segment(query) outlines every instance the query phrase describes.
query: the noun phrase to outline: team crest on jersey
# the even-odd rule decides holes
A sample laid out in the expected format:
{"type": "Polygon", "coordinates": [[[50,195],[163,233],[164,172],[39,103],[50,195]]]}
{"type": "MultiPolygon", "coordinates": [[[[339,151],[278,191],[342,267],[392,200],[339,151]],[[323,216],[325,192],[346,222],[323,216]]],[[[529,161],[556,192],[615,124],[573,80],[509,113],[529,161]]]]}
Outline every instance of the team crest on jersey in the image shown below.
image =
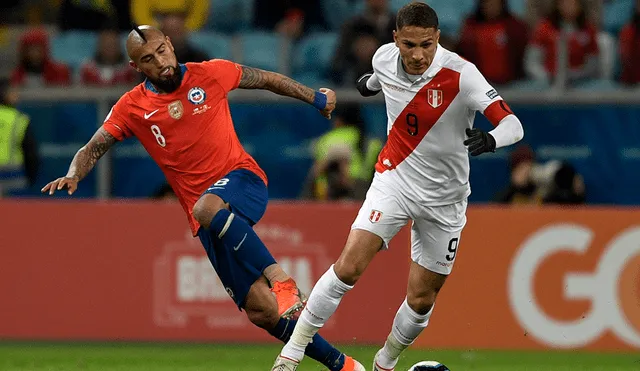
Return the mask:
{"type": "Polygon", "coordinates": [[[443,94],[442,90],[428,89],[427,92],[427,100],[430,106],[434,108],[436,108],[443,104],[443,94]]]}
{"type": "Polygon", "coordinates": [[[197,105],[201,104],[205,101],[206,95],[205,91],[202,88],[198,87],[194,87],[189,90],[188,95],[188,100],[193,104],[197,105]]]}
{"type": "Polygon", "coordinates": [[[376,210],[372,210],[370,215],[369,219],[371,223],[377,223],[381,218],[383,214],[381,211],[376,210]]]}
{"type": "Polygon", "coordinates": [[[183,114],[184,109],[182,104],[180,100],[178,100],[173,102],[168,105],[168,111],[170,116],[176,120],[181,118],[183,114]]]}

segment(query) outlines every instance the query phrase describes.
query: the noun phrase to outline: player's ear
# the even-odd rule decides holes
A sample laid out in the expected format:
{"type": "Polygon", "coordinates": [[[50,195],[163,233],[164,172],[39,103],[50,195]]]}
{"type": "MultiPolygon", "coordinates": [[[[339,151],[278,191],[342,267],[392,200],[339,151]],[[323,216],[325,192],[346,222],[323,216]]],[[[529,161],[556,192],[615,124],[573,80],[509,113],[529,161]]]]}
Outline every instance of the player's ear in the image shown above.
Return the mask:
{"type": "Polygon", "coordinates": [[[393,30],[393,38],[396,45],[398,47],[400,46],[398,40],[397,35],[397,31],[395,30],[393,30]]]}
{"type": "Polygon", "coordinates": [[[170,39],[169,36],[165,36],[167,45],[168,45],[170,50],[173,52],[175,50],[173,45],[172,44],[170,39]]]}
{"type": "Polygon", "coordinates": [[[141,70],[137,65],[136,63],[131,60],[129,61],[129,65],[133,68],[138,72],[141,72],[141,70]]]}
{"type": "Polygon", "coordinates": [[[440,37],[441,33],[441,30],[439,29],[437,29],[436,34],[435,41],[437,45],[439,42],[440,37]]]}

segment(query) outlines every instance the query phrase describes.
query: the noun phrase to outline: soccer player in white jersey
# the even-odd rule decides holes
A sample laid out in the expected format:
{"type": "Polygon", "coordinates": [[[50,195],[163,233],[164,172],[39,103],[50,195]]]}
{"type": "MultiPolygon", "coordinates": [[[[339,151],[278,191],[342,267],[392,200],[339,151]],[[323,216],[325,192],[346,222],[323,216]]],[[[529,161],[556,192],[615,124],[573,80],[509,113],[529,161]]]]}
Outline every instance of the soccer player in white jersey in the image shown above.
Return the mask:
{"type": "Polygon", "coordinates": [[[370,96],[382,91],[385,97],[388,119],[388,141],[379,156],[375,176],[340,257],[316,283],[291,337],[274,364],[272,371],[290,371],[295,370],[312,338],[336,310],[342,298],[355,284],[378,251],[387,248],[389,242],[402,227],[411,221],[411,259],[406,297],[398,310],[384,346],[374,357],[373,371],[393,371],[402,351],[412,344],[429,322],[437,295],[451,271],[458,251],[461,232],[466,222],[467,198],[470,194],[469,177],[469,153],[474,156],[516,143],[523,137],[522,125],[506,104],[473,64],[439,45],[438,19],[434,10],[424,3],[413,2],[398,11],[394,42],[380,47],[373,58],[373,72],[360,78],[357,83],[361,95],[370,96]],[[476,111],[483,113],[495,127],[488,133],[472,127],[476,111]]]}

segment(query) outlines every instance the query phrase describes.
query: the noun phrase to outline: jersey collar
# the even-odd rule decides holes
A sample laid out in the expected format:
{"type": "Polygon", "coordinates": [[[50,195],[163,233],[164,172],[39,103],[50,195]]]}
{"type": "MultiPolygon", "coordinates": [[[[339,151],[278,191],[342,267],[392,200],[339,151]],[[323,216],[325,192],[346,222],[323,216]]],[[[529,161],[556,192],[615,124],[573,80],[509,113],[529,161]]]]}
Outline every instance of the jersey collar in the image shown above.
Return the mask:
{"type": "MultiPolygon", "coordinates": [[[[151,82],[147,79],[146,78],[144,84],[146,89],[156,94],[160,94],[160,93],[151,82]]],[[[185,75],[186,70],[187,72],[187,68],[185,64],[179,64],[183,78],[184,81],[185,75]]]]}
{"type": "Polygon", "coordinates": [[[425,72],[423,73],[421,78],[413,82],[409,79],[407,74],[404,70],[402,63],[402,59],[400,55],[398,57],[398,61],[396,67],[396,75],[410,82],[411,84],[433,78],[439,70],[441,66],[441,62],[443,54],[444,54],[442,46],[438,43],[434,58],[431,64],[425,72]]]}

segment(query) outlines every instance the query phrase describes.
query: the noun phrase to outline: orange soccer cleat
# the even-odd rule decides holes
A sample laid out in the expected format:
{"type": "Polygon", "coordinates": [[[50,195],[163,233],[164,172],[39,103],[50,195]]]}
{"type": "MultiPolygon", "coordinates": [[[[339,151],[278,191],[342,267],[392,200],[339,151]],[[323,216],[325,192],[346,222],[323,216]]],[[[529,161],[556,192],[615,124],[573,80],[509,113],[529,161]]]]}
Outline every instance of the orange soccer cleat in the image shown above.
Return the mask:
{"type": "Polygon", "coordinates": [[[303,296],[292,277],[284,281],[278,281],[274,283],[271,290],[275,295],[278,306],[278,313],[281,318],[293,318],[299,315],[305,304],[307,298],[305,298],[303,303],[303,296]]]}
{"type": "Polygon", "coordinates": [[[344,365],[341,371],[366,371],[365,367],[357,361],[352,358],[352,357],[345,355],[345,360],[344,365]]]}

